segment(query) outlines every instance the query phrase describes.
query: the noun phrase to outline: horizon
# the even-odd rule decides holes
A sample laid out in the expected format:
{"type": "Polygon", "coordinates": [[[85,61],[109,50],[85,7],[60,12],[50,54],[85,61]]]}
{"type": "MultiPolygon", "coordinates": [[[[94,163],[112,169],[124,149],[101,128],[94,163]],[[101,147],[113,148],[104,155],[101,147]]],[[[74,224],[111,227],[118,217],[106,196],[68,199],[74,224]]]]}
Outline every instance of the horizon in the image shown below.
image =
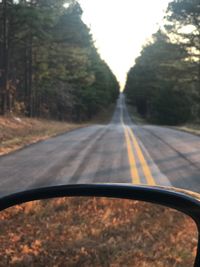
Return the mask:
{"type": "Polygon", "coordinates": [[[125,4],[117,3],[113,0],[108,1],[104,0],[100,2],[96,0],[78,0],[83,10],[83,21],[88,25],[91,30],[95,44],[103,60],[105,60],[117,78],[120,84],[121,90],[124,88],[128,71],[135,64],[135,59],[139,56],[143,46],[144,46],[147,41],[162,25],[162,21],[168,4],[172,0],[163,0],[165,1],[155,0],[148,2],[142,0],[138,2],[130,0],[126,0],[125,4]],[[104,19],[102,22],[102,13],[104,19]],[[152,13],[148,11],[152,9],[152,13]],[[107,9],[104,9],[106,5],[107,9]]]}

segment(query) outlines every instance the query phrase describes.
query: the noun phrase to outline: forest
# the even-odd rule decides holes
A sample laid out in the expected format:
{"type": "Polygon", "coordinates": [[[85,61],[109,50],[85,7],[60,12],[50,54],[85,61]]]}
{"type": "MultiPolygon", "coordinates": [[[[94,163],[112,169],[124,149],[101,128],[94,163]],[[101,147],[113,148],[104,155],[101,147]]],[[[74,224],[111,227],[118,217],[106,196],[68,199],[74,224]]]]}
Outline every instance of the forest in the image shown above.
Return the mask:
{"type": "Polygon", "coordinates": [[[77,1],[73,0],[21,0],[17,1],[9,0],[0,0],[0,115],[13,114],[11,113],[33,117],[73,121],[83,121],[89,119],[113,103],[117,99],[119,91],[119,85],[117,79],[110,69],[106,62],[102,60],[95,46],[90,30],[84,23],[81,18],[83,12],[77,1]]]}
{"type": "Polygon", "coordinates": [[[149,40],[142,50],[140,55],[133,66],[128,72],[125,92],[128,102],[135,107],[138,113],[147,120],[155,123],[171,125],[176,125],[188,122],[200,123],[200,4],[199,0],[175,0],[169,3],[164,20],[164,27],[160,28],[149,40]]]}

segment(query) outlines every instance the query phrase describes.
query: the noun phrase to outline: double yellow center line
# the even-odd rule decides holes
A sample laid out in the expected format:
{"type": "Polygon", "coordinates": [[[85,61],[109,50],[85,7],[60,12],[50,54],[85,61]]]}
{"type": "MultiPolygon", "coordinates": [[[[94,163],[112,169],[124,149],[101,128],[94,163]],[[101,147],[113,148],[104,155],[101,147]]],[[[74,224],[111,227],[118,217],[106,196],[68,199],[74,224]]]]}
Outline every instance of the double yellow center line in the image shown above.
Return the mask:
{"type": "Polygon", "coordinates": [[[130,171],[133,185],[134,184],[141,184],[140,176],[138,170],[134,153],[133,151],[135,151],[135,153],[137,156],[141,166],[143,172],[146,179],[147,184],[152,186],[156,184],[151,172],[150,168],[146,160],[135,136],[132,130],[129,126],[124,125],[123,118],[123,116],[121,116],[121,120],[124,130],[125,137],[127,149],[128,156],[130,167],[130,171]]]}

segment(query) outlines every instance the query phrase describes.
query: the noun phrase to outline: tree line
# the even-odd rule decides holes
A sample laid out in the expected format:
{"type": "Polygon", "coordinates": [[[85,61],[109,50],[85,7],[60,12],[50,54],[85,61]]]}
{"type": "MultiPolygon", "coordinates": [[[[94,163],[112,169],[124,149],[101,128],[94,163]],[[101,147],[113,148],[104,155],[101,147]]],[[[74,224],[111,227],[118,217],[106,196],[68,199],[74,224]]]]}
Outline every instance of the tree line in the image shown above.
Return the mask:
{"type": "Polygon", "coordinates": [[[74,0],[21,0],[17,1],[9,0],[0,0],[0,112],[2,115],[13,112],[32,117],[39,117],[52,118],[62,120],[72,120],[79,121],[89,119],[93,116],[116,100],[119,90],[119,85],[116,78],[106,63],[101,58],[95,46],[89,29],[83,22],[81,18],[82,14],[82,10],[79,4],[74,0]]]}
{"type": "Polygon", "coordinates": [[[144,117],[151,121],[156,123],[174,125],[184,123],[190,121],[200,122],[200,4],[199,0],[175,0],[169,4],[164,20],[166,26],[153,35],[151,39],[143,48],[133,67],[128,72],[125,90],[127,98],[131,104],[135,106],[138,112],[144,117]]]}

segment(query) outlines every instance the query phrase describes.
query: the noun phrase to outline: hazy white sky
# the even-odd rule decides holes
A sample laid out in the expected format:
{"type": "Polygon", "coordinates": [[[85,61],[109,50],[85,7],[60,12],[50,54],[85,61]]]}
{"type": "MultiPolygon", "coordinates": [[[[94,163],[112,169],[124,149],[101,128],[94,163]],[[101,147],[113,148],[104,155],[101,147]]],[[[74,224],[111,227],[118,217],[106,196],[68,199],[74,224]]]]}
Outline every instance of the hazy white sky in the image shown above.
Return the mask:
{"type": "Polygon", "coordinates": [[[147,38],[148,38],[159,28],[158,24],[162,22],[164,11],[171,0],[125,0],[121,1],[117,0],[79,0],[80,3],[84,12],[83,19],[90,27],[97,47],[102,57],[108,64],[116,75],[122,86],[124,85],[127,73],[131,66],[133,66],[135,58],[140,54],[141,49],[147,38]]]}

